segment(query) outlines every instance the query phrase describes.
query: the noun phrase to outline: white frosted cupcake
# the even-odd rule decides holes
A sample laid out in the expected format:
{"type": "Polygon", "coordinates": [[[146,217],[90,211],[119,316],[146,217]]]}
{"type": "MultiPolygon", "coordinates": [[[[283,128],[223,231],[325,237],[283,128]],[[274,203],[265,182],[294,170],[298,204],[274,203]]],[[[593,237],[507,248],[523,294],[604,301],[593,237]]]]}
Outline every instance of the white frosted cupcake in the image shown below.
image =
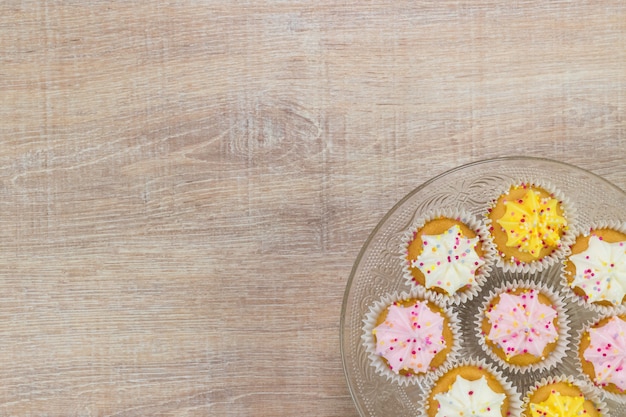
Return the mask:
{"type": "Polygon", "coordinates": [[[422,294],[431,293],[442,302],[456,304],[467,301],[475,296],[491,270],[495,252],[485,227],[470,214],[456,211],[444,211],[433,213],[414,222],[403,237],[402,250],[403,273],[407,284],[422,294]]]}
{"type": "Polygon", "coordinates": [[[568,247],[572,240],[571,226],[574,216],[574,210],[570,202],[566,200],[565,196],[544,180],[521,180],[504,186],[488,210],[485,221],[494,241],[497,253],[496,259],[497,265],[506,271],[523,272],[539,272],[554,264],[565,256],[568,247]]]}
{"type": "Polygon", "coordinates": [[[526,281],[514,281],[491,291],[485,298],[481,310],[476,316],[476,327],[479,344],[492,360],[505,369],[523,373],[530,371],[549,369],[555,366],[565,357],[569,339],[569,322],[561,296],[548,286],[526,281]]]}
{"type": "Polygon", "coordinates": [[[436,370],[446,366],[456,358],[462,343],[457,316],[452,310],[440,304],[431,297],[421,297],[413,293],[402,292],[389,295],[376,302],[370,309],[364,320],[362,339],[371,362],[378,373],[401,385],[413,384],[431,377],[436,370]]]}
{"type": "Polygon", "coordinates": [[[589,226],[585,231],[578,233],[570,248],[571,253],[564,262],[562,269],[562,283],[571,289],[570,295],[578,304],[589,308],[602,314],[608,314],[618,311],[626,311],[626,226],[617,221],[612,223],[600,223],[589,226]]]}
{"type": "Polygon", "coordinates": [[[437,377],[432,380],[429,387],[425,390],[421,402],[422,416],[427,417],[460,416],[503,417],[519,415],[521,407],[520,395],[507,379],[495,368],[481,360],[466,359],[437,373],[437,377]]]}
{"type": "Polygon", "coordinates": [[[534,385],[524,397],[522,408],[522,417],[576,416],[587,417],[608,417],[608,410],[606,405],[597,394],[584,383],[570,376],[562,375],[545,378],[534,385]]]}

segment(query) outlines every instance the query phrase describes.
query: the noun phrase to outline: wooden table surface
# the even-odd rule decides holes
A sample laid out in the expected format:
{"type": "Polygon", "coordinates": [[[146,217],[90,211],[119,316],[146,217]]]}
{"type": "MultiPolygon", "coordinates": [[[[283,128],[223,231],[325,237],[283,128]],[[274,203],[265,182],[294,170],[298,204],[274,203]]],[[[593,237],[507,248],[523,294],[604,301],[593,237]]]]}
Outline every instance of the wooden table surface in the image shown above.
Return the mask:
{"type": "Polygon", "coordinates": [[[505,155],[543,156],[583,167],[626,189],[626,4],[622,1],[270,1],[23,1],[2,1],[0,13],[0,416],[357,416],[342,369],[339,347],[339,322],[342,299],[353,262],[372,228],[398,200],[427,179],[464,163],[505,155]]]}

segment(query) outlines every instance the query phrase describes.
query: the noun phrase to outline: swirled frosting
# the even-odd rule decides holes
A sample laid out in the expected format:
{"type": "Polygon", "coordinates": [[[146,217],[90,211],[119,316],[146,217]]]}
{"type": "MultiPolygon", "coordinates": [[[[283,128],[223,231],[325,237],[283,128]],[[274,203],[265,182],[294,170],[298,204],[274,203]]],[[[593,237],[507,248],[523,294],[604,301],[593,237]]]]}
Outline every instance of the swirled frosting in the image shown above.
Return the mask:
{"type": "Polygon", "coordinates": [[[523,252],[527,252],[535,258],[539,257],[541,249],[545,247],[556,247],[560,242],[562,233],[567,223],[566,219],[558,213],[559,200],[552,198],[541,198],[540,194],[531,189],[520,199],[504,201],[506,212],[497,222],[507,234],[506,246],[514,247],[523,252]]]}
{"type": "Polygon", "coordinates": [[[596,383],[603,386],[612,383],[622,390],[626,390],[626,322],[618,317],[611,317],[607,323],[600,327],[589,329],[590,344],[583,353],[584,359],[592,363],[594,370],[596,383]]]}
{"type": "Polygon", "coordinates": [[[479,241],[478,237],[472,238],[464,237],[459,226],[455,224],[442,234],[422,236],[423,249],[419,256],[410,263],[412,267],[419,268],[425,277],[425,287],[430,288],[437,287],[443,289],[447,294],[451,295],[461,288],[475,284],[476,270],[486,263],[477,253],[475,248],[479,241]]]}
{"type": "Polygon", "coordinates": [[[501,294],[497,304],[489,308],[485,313],[491,326],[487,339],[492,341],[502,349],[507,359],[517,355],[528,353],[540,358],[546,346],[558,339],[558,334],[553,322],[557,315],[557,311],[552,307],[540,302],[538,298],[539,292],[531,289],[519,295],[505,293],[501,294]]]}
{"type": "Polygon", "coordinates": [[[585,398],[582,396],[571,396],[563,395],[558,392],[551,392],[549,396],[545,401],[538,403],[531,403],[530,408],[532,417],[580,417],[586,415],[586,411],[584,409],[584,404],[585,398]]]}
{"type": "Polygon", "coordinates": [[[407,307],[395,304],[390,306],[385,320],[373,330],[376,340],[376,353],[385,358],[392,372],[398,373],[402,370],[415,373],[424,373],[430,369],[430,364],[435,355],[447,347],[446,341],[443,335],[444,319],[440,313],[431,311],[426,301],[417,301],[414,305],[407,307]]]}
{"type": "Polygon", "coordinates": [[[575,266],[576,272],[570,285],[582,289],[590,302],[606,300],[616,305],[621,304],[626,292],[626,241],[610,243],[597,236],[593,235],[589,240],[588,248],[580,253],[572,255],[569,259],[575,266]]]}
{"type": "Polygon", "coordinates": [[[434,399],[438,401],[439,405],[436,417],[453,417],[457,416],[488,417],[501,417],[501,407],[506,397],[504,393],[497,393],[490,388],[484,376],[477,380],[471,381],[466,379],[459,375],[448,391],[443,393],[435,394],[434,399]]]}

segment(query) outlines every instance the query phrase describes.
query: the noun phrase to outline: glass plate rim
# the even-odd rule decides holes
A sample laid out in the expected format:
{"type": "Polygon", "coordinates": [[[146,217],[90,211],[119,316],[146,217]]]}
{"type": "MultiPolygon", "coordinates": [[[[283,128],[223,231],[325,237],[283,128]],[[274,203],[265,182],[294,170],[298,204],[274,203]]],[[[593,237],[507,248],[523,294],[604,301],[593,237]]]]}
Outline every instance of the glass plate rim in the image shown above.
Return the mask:
{"type": "Polygon", "coordinates": [[[356,395],[350,383],[347,366],[345,353],[344,336],[345,318],[349,294],[355,275],[358,266],[367,248],[380,229],[386,222],[396,211],[400,207],[415,194],[426,187],[442,178],[455,172],[475,166],[497,162],[526,161],[542,162],[559,165],[571,169],[581,171],[603,182],[618,193],[620,193],[626,196],[626,192],[613,183],[599,175],[589,170],[576,165],[548,158],[540,157],[515,155],[483,159],[456,166],[432,177],[412,190],[391,207],[379,221],[369,234],[363,243],[354,261],[345,287],[340,315],[339,337],[340,341],[340,352],[344,376],[352,401],[356,408],[359,416],[365,416],[361,407],[355,396],[356,395]]]}

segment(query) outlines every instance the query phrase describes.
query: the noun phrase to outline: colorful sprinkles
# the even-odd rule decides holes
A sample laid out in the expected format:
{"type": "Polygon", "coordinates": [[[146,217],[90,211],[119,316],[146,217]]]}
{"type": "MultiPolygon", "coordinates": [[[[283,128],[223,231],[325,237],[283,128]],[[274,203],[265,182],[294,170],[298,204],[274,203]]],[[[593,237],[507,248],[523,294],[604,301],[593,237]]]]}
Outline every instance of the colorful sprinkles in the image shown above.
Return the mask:
{"type": "Polygon", "coordinates": [[[376,340],[376,353],[385,359],[390,369],[397,374],[401,372],[409,376],[413,374],[425,373],[431,369],[431,362],[436,355],[447,347],[443,333],[444,325],[444,318],[442,314],[431,310],[427,301],[416,301],[413,305],[406,307],[395,303],[388,308],[387,316],[383,322],[374,328],[373,333],[376,340]]]}
{"type": "Polygon", "coordinates": [[[464,236],[458,225],[454,225],[443,233],[434,235],[422,235],[423,250],[417,258],[411,261],[411,266],[420,270],[425,277],[425,287],[430,288],[436,287],[443,290],[450,296],[460,289],[471,286],[475,284],[475,277],[479,268],[485,264],[485,260],[477,254],[476,247],[480,241],[479,237],[471,238],[464,236]]]}
{"type": "Polygon", "coordinates": [[[599,386],[606,386],[613,383],[620,391],[626,391],[626,321],[616,316],[612,316],[607,323],[599,327],[589,329],[589,336],[590,343],[583,353],[583,357],[593,365],[595,376],[594,382],[599,386]]]}
{"type": "MultiPolygon", "coordinates": [[[[520,251],[528,253],[535,258],[539,258],[542,248],[557,247],[560,243],[562,234],[567,225],[566,219],[558,213],[558,206],[562,203],[554,198],[542,198],[539,193],[529,188],[523,197],[519,199],[503,201],[507,211],[497,222],[507,234],[506,246],[516,248],[520,251]]],[[[524,183],[521,187],[528,187],[524,183]]]]}
{"type": "Polygon", "coordinates": [[[539,301],[538,290],[529,289],[521,294],[514,294],[507,292],[500,294],[498,302],[494,305],[490,305],[485,314],[491,326],[490,331],[485,337],[502,349],[507,361],[512,357],[523,354],[530,354],[536,357],[542,357],[547,345],[558,340],[558,332],[554,322],[558,314],[555,308],[539,301]]]}

